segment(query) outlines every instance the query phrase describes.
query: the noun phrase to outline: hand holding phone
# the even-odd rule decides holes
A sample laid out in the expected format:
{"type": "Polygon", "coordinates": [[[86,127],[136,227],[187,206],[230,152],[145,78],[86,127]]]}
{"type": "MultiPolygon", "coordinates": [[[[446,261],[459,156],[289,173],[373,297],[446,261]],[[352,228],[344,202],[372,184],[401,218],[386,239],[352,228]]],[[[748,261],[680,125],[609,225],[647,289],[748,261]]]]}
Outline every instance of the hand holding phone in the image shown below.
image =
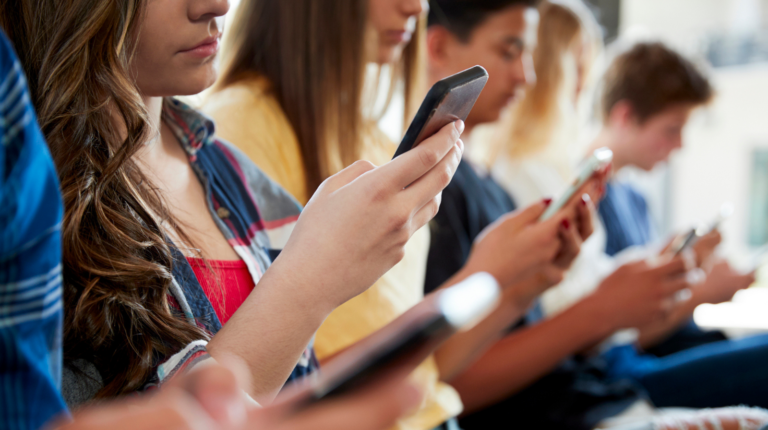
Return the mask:
{"type": "Polygon", "coordinates": [[[682,254],[685,250],[694,246],[699,240],[701,238],[713,232],[719,228],[723,222],[733,215],[734,210],[733,205],[729,202],[725,202],[721,206],[718,214],[712,222],[698,228],[691,228],[684,234],[679,236],[674,240],[669,248],[671,254],[675,256],[682,254]]]}
{"type": "Polygon", "coordinates": [[[584,185],[596,174],[610,165],[613,159],[613,152],[607,148],[598,148],[593,154],[584,164],[572,185],[554,202],[548,208],[541,217],[540,222],[550,218],[563,208],[584,185]]]}

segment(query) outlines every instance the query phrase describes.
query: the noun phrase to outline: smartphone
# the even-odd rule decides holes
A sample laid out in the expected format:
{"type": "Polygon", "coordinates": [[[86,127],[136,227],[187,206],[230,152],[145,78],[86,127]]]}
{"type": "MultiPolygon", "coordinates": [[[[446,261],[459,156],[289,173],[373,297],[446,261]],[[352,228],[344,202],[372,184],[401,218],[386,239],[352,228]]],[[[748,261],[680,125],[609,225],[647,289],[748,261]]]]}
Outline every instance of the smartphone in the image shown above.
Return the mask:
{"type": "Polygon", "coordinates": [[[476,66],[439,81],[430,89],[408,129],[395,154],[393,159],[407,152],[436,133],[445,126],[460,119],[464,122],[485,86],[488,79],[488,72],[482,66],[476,66]]]}
{"type": "Polygon", "coordinates": [[[677,256],[697,243],[700,238],[710,233],[719,228],[722,223],[732,216],[734,209],[732,203],[726,202],[721,206],[718,214],[712,222],[697,228],[692,228],[685,234],[677,237],[670,248],[673,255],[677,256]]]}
{"type": "Polygon", "coordinates": [[[687,249],[694,245],[698,238],[700,237],[697,233],[697,229],[693,228],[686,233],[677,237],[673,242],[670,248],[670,252],[671,252],[673,256],[678,256],[687,249]]]}
{"type": "Polygon", "coordinates": [[[304,404],[308,405],[321,400],[344,394],[380,378],[400,377],[405,378],[443,342],[457,331],[468,330],[490,313],[497,306],[501,293],[497,280],[487,273],[478,273],[455,285],[433,293],[391,323],[337,356],[324,367],[313,384],[310,397],[304,404]]]}
{"type": "Polygon", "coordinates": [[[559,199],[552,203],[542,215],[540,221],[547,220],[553,216],[569,202],[576,192],[578,192],[594,174],[608,166],[613,161],[613,152],[607,148],[598,148],[593,154],[584,164],[576,178],[572,184],[559,199]]]}

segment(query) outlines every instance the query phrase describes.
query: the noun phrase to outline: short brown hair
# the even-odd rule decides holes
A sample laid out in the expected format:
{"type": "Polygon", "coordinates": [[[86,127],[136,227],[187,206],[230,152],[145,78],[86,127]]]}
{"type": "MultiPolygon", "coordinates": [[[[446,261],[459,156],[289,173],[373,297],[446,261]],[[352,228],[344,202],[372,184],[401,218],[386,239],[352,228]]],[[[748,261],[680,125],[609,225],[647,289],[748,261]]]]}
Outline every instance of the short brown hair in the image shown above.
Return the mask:
{"type": "Polygon", "coordinates": [[[675,104],[685,103],[702,106],[711,100],[714,90],[705,76],[691,61],[661,43],[637,43],[633,48],[617,57],[610,66],[605,77],[602,98],[602,106],[603,120],[607,119],[614,106],[621,101],[629,102],[641,123],[675,104]]]}

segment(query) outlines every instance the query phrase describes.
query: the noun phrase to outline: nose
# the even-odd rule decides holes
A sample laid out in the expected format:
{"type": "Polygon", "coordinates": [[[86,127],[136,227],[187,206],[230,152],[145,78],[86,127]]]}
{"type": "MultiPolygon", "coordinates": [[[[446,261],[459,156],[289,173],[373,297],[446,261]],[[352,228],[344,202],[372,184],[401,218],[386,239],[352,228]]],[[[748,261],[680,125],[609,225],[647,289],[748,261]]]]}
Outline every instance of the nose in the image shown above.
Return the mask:
{"type": "Polygon", "coordinates": [[[213,20],[216,18],[223,16],[227,13],[230,7],[229,0],[191,0],[188,12],[189,19],[194,22],[213,20]]]}
{"type": "Polygon", "coordinates": [[[428,7],[426,0],[402,0],[401,7],[402,13],[410,17],[419,15],[428,7]]]}
{"type": "Polygon", "coordinates": [[[525,84],[532,85],[536,83],[537,79],[533,57],[530,52],[526,51],[521,55],[522,69],[523,76],[522,78],[525,84]]]}

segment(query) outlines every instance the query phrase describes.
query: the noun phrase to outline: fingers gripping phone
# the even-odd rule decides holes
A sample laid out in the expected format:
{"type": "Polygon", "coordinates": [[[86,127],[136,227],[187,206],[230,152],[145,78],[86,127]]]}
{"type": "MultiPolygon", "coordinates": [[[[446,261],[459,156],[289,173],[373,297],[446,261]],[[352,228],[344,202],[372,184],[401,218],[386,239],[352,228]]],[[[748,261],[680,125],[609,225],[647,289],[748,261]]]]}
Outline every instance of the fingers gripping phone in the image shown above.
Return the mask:
{"type": "Polygon", "coordinates": [[[697,243],[700,238],[718,229],[722,223],[732,216],[734,209],[732,203],[726,202],[721,207],[717,216],[710,224],[697,228],[692,228],[685,234],[677,237],[670,248],[673,255],[677,256],[697,243]]]}
{"type": "Polygon", "coordinates": [[[499,286],[495,279],[487,273],[477,273],[458,284],[433,293],[391,323],[337,356],[324,367],[312,386],[312,393],[304,404],[308,405],[320,400],[347,393],[368,383],[396,375],[404,377],[431,354],[444,341],[457,331],[469,329],[490,313],[496,306],[501,294],[499,286]],[[399,374],[404,368],[405,374],[399,374]]]}
{"type": "Polygon", "coordinates": [[[488,79],[488,72],[482,66],[476,66],[446,78],[434,84],[428,93],[408,129],[395,154],[393,159],[407,152],[436,133],[445,126],[460,119],[465,121],[482,91],[488,79]]]}
{"type": "Polygon", "coordinates": [[[568,203],[571,199],[595,174],[609,165],[613,159],[613,152],[607,148],[598,148],[593,154],[585,163],[579,172],[575,180],[559,199],[550,205],[540,218],[540,222],[546,220],[553,216],[568,203]]]}

